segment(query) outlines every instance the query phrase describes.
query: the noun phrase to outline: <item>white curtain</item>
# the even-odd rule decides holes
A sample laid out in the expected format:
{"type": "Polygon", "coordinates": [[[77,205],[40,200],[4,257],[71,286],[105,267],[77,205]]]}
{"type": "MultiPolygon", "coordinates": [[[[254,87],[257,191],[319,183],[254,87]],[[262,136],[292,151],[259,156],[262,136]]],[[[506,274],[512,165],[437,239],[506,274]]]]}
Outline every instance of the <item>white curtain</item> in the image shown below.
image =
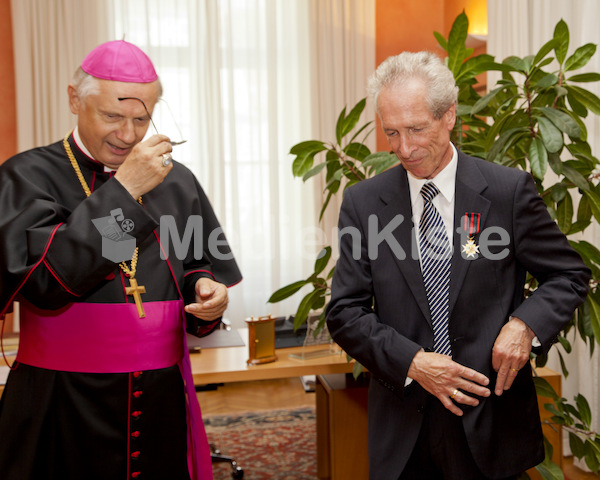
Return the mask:
{"type": "MultiPolygon", "coordinates": [[[[595,0],[572,0],[568,2],[561,0],[488,0],[488,18],[489,30],[487,50],[498,62],[510,55],[524,56],[536,53],[544,43],[552,38],[555,25],[562,18],[569,26],[570,38],[569,56],[578,47],[588,43],[600,44],[600,30],[597,23],[597,17],[600,13],[600,4],[595,0]]],[[[600,425],[600,360],[597,347],[591,360],[588,347],[581,341],[577,341],[572,354],[566,355],[568,369],[570,373],[567,379],[563,379],[563,396],[571,401],[579,391],[589,400],[594,420],[594,428],[597,432],[600,425]]],[[[589,136],[588,141],[597,157],[600,151],[600,120],[592,114],[585,120],[589,136]]],[[[583,235],[586,240],[595,245],[600,245],[600,229],[595,222],[583,235]]],[[[600,71],[600,52],[597,52],[585,68],[576,73],[600,71]]],[[[549,366],[560,373],[560,365],[556,354],[550,359],[549,366]]],[[[596,83],[581,84],[599,96],[600,88],[596,83]]],[[[488,88],[492,88],[498,76],[488,74],[488,88]]],[[[564,452],[569,454],[568,437],[564,435],[564,452]]]]}
{"type": "Polygon", "coordinates": [[[107,0],[54,0],[50,2],[37,0],[11,0],[11,8],[16,79],[18,151],[53,142],[63,137],[73,126],[73,118],[68,107],[67,87],[75,69],[80,63],[85,54],[98,44],[106,39],[106,14],[107,0]]]}
{"type": "MultiPolygon", "coordinates": [[[[295,312],[302,292],[280,304],[266,304],[270,294],[281,286],[309,276],[319,248],[334,241],[331,230],[337,221],[337,207],[333,204],[328,224],[318,225],[322,185],[306,184],[292,176],[289,149],[297,142],[310,139],[335,140],[335,119],[344,106],[350,107],[365,96],[366,77],[374,70],[374,0],[181,0],[73,0],[69,1],[13,0],[14,34],[17,63],[26,58],[29,64],[17,68],[19,131],[24,130],[20,150],[59,140],[73,125],[66,98],[66,84],[86,53],[102,41],[123,38],[141,47],[153,60],[164,86],[164,102],[158,103],[154,116],[158,130],[172,137],[185,137],[189,142],[174,148],[174,157],[192,169],[208,194],[226,232],[244,276],[244,282],[230,290],[230,306],[225,316],[237,327],[250,315],[287,315],[295,312]],[[87,21],[77,23],[77,32],[66,25],[81,17],[87,21]],[[32,76],[37,87],[24,80],[32,76]],[[30,136],[31,125],[35,125],[35,136],[30,136]],[[44,114],[47,107],[55,117],[44,114]],[[54,73],[59,64],[61,76],[54,73]]],[[[375,118],[370,107],[364,119],[375,118]]]]}

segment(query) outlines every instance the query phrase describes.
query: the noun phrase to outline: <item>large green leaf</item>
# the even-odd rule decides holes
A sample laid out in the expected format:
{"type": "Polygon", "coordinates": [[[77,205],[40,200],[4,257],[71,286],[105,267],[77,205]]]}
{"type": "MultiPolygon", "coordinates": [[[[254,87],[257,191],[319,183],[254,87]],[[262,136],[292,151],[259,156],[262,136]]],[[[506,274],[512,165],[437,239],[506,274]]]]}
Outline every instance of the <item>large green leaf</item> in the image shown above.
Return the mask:
{"type": "Polygon", "coordinates": [[[468,19],[463,10],[456,18],[452,26],[448,39],[448,68],[455,74],[457,74],[462,66],[463,61],[466,57],[465,53],[466,49],[465,44],[468,32],[468,19]]]}
{"type": "Polygon", "coordinates": [[[276,303],[281,301],[291,296],[297,292],[303,287],[308,284],[307,280],[301,280],[288,285],[281,288],[272,294],[267,303],[276,303]]]}
{"type": "Polygon", "coordinates": [[[592,329],[596,342],[600,344],[600,306],[594,299],[592,295],[588,295],[586,301],[590,307],[590,320],[592,329]]]}
{"type": "Polygon", "coordinates": [[[587,190],[582,190],[589,203],[592,213],[596,220],[596,221],[600,222],[600,196],[596,190],[588,188],[587,190]]]}
{"type": "Polygon", "coordinates": [[[560,130],[568,135],[572,138],[581,138],[581,129],[575,120],[568,114],[558,109],[546,107],[538,108],[544,115],[547,118],[560,130]]]}
{"type": "Polygon", "coordinates": [[[600,98],[593,93],[587,90],[580,87],[571,85],[567,85],[566,87],[568,91],[575,99],[577,101],[597,115],[600,115],[600,98]]]}
{"type": "Polygon", "coordinates": [[[356,142],[352,142],[345,146],[343,150],[348,156],[357,160],[361,161],[368,157],[371,153],[368,147],[362,143],[356,142]]]}
{"type": "Polygon", "coordinates": [[[589,61],[596,51],[596,44],[588,43],[576,49],[574,53],[565,61],[564,71],[576,70],[581,68],[585,66],[589,61]]]}
{"type": "Polygon", "coordinates": [[[325,288],[317,288],[305,296],[302,300],[294,317],[294,329],[299,328],[302,324],[306,322],[309,313],[315,304],[324,296],[325,292],[325,288]]]}
{"type": "Polygon", "coordinates": [[[304,182],[308,180],[310,178],[318,174],[325,168],[327,164],[324,162],[318,164],[305,173],[302,178],[304,182]]]}
{"type": "Polygon", "coordinates": [[[338,119],[338,125],[336,128],[338,144],[340,144],[343,137],[353,130],[356,126],[365,107],[366,103],[366,98],[363,98],[354,106],[347,116],[340,121],[338,119]]]}
{"type": "Polygon", "coordinates": [[[579,172],[567,164],[563,164],[563,174],[572,182],[579,188],[585,192],[590,191],[590,186],[588,182],[584,176],[579,172]]]}
{"type": "Polygon", "coordinates": [[[548,53],[554,49],[557,43],[557,41],[553,38],[545,43],[538,52],[535,56],[533,62],[534,65],[538,65],[546,56],[548,53]]]}
{"type": "Polygon", "coordinates": [[[548,156],[547,151],[541,139],[540,138],[536,138],[532,140],[529,149],[529,159],[531,167],[532,172],[535,177],[541,180],[543,179],[547,170],[548,164],[548,156]]]}
{"type": "Polygon", "coordinates": [[[318,255],[317,259],[315,263],[314,272],[316,274],[320,274],[324,270],[328,263],[331,257],[332,249],[329,245],[320,251],[318,255]]]}
{"type": "Polygon", "coordinates": [[[565,60],[569,45],[569,30],[567,24],[561,19],[555,27],[554,34],[554,38],[556,41],[555,50],[557,60],[561,66],[565,60]]]}
{"type": "Polygon", "coordinates": [[[543,117],[539,117],[538,122],[539,132],[542,138],[544,144],[548,151],[549,152],[554,153],[558,152],[562,149],[563,145],[563,136],[560,130],[550,121],[543,117]]]}
{"type": "Polygon", "coordinates": [[[580,417],[586,428],[590,426],[592,419],[591,409],[587,400],[583,395],[577,394],[575,398],[576,402],[580,415],[580,417]]]}
{"type": "Polygon", "coordinates": [[[546,379],[542,377],[536,375],[533,379],[537,395],[543,397],[549,398],[556,401],[559,397],[557,393],[546,379]]]}
{"type": "Polygon", "coordinates": [[[579,82],[593,82],[600,81],[600,73],[591,72],[589,73],[578,74],[567,78],[568,81],[579,82]]]}
{"type": "Polygon", "coordinates": [[[557,208],[557,222],[559,227],[563,233],[568,233],[571,228],[574,210],[571,195],[567,192],[563,200],[558,203],[557,208]]]}

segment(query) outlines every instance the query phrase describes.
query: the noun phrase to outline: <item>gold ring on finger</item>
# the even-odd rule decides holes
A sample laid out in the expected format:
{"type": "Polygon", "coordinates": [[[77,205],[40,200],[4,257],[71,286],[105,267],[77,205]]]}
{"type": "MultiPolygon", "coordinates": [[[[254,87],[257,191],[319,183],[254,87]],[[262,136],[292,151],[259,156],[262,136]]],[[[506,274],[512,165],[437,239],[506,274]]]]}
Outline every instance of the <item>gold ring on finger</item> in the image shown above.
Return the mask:
{"type": "Polygon", "coordinates": [[[516,369],[511,367],[510,370],[515,371],[513,372],[518,372],[519,370],[520,369],[516,369]]]}
{"type": "Polygon", "coordinates": [[[456,398],[455,397],[459,392],[459,390],[457,389],[455,389],[452,394],[450,398],[452,399],[456,398]]]}

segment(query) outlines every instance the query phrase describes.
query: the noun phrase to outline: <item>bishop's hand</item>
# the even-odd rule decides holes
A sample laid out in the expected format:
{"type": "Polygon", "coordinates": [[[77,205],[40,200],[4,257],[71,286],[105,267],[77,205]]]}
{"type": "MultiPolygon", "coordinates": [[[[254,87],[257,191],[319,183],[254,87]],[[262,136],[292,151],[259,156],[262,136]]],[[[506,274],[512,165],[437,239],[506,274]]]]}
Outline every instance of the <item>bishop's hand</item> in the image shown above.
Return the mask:
{"type": "Polygon", "coordinates": [[[133,197],[136,199],[150,191],[161,183],[173,167],[172,163],[163,162],[163,155],[171,154],[172,146],[168,137],[164,135],[157,134],[150,137],[146,140],[135,145],[131,152],[117,170],[115,177],[133,197]]]}
{"type": "Polygon", "coordinates": [[[185,307],[185,311],[202,320],[208,321],[212,321],[221,317],[226,309],[228,304],[228,294],[227,287],[223,284],[215,281],[209,278],[200,278],[196,283],[195,288],[196,294],[195,303],[190,304],[185,307]]]}

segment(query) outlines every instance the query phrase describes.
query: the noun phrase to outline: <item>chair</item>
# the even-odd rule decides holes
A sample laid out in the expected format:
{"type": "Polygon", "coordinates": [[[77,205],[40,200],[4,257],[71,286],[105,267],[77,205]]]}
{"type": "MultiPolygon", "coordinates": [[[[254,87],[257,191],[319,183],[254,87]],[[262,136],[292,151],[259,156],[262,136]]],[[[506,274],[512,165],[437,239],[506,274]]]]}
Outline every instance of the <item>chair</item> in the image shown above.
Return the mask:
{"type": "Polygon", "coordinates": [[[210,444],[211,459],[213,464],[218,463],[230,463],[232,470],[231,475],[233,479],[243,479],[244,475],[244,471],[243,470],[232,457],[224,455],[221,452],[214,444],[210,444]]]}

